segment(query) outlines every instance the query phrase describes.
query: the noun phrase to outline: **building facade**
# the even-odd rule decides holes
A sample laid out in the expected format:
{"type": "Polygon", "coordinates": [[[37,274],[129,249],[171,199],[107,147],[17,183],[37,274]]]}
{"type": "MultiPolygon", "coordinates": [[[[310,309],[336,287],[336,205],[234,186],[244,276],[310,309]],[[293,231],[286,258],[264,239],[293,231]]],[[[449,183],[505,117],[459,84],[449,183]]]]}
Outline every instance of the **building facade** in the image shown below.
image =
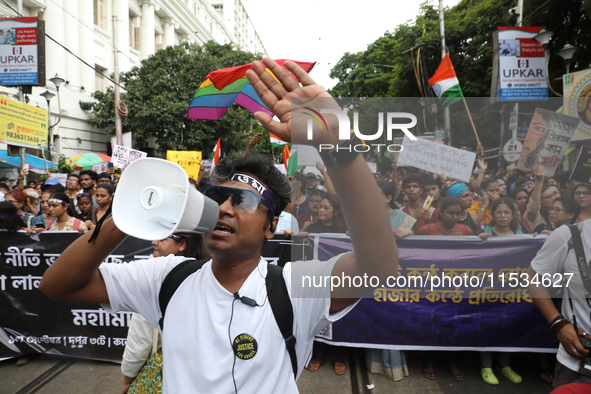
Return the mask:
{"type": "MultiPolygon", "coordinates": [[[[113,83],[102,75],[112,75],[114,68],[115,50],[117,54],[119,72],[126,72],[160,49],[170,46],[186,43],[199,45],[211,40],[221,44],[231,43],[240,50],[266,55],[266,50],[253,25],[241,0],[7,0],[0,8],[1,17],[36,16],[45,21],[46,63],[46,84],[49,91],[57,94],[55,87],[49,80],[57,74],[67,81],[59,87],[59,94],[50,101],[50,124],[55,123],[61,114],[61,119],[53,129],[58,158],[61,153],[68,158],[87,152],[106,153],[111,140],[105,131],[90,126],[87,122],[89,114],[80,108],[79,101],[92,101],[91,94],[96,91],[104,91],[113,83]]],[[[47,108],[46,100],[40,96],[47,87],[33,87],[28,97],[29,104],[47,108]]],[[[18,91],[14,88],[0,86],[0,93],[15,99],[18,91]]]]}

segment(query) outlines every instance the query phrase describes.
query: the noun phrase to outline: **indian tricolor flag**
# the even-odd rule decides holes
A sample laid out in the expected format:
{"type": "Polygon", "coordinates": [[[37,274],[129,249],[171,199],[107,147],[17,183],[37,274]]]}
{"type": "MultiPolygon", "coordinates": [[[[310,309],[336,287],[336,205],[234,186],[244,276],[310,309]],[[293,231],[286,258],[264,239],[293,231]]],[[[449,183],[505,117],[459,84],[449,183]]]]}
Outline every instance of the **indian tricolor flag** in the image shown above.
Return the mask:
{"type": "Polygon", "coordinates": [[[443,99],[443,109],[462,99],[464,97],[451,60],[448,53],[446,54],[432,78],[428,80],[435,94],[439,97],[443,99]]]}
{"type": "Polygon", "coordinates": [[[272,147],[275,148],[283,146],[287,144],[289,144],[276,136],[274,134],[270,133],[270,142],[272,147]]]}
{"type": "Polygon", "coordinates": [[[218,140],[211,155],[212,161],[212,169],[214,168],[222,157],[223,157],[222,154],[221,139],[218,139],[218,140]]]}

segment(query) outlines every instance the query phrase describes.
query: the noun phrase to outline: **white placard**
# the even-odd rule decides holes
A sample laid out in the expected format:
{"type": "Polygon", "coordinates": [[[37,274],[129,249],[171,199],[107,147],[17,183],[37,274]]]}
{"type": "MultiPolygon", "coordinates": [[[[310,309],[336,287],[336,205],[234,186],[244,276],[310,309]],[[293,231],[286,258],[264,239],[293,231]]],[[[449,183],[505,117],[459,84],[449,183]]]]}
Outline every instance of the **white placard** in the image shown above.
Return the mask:
{"type": "Polygon", "coordinates": [[[52,173],[50,178],[54,178],[59,180],[60,184],[65,187],[68,176],[68,174],[62,173],[52,173]]]}
{"type": "Polygon", "coordinates": [[[465,182],[469,182],[476,155],[476,153],[459,149],[419,138],[416,141],[410,140],[406,135],[402,143],[403,149],[399,154],[398,159],[398,164],[404,164],[411,166],[437,174],[443,174],[450,178],[457,179],[465,182]]]}
{"type": "Polygon", "coordinates": [[[377,163],[371,162],[367,162],[367,164],[370,170],[373,174],[376,174],[377,170],[377,163]]]}
{"type": "Polygon", "coordinates": [[[108,171],[108,163],[101,163],[92,166],[92,170],[96,172],[98,174],[103,173],[108,171]]]}
{"type": "Polygon", "coordinates": [[[292,145],[292,151],[297,148],[298,156],[298,166],[311,166],[315,167],[317,162],[320,162],[324,164],[316,148],[312,146],[299,144],[297,145],[292,145]]]}
{"type": "Polygon", "coordinates": [[[116,144],[111,157],[111,161],[115,167],[124,168],[132,162],[138,159],[147,157],[147,153],[122,146],[117,145],[116,144]]]}

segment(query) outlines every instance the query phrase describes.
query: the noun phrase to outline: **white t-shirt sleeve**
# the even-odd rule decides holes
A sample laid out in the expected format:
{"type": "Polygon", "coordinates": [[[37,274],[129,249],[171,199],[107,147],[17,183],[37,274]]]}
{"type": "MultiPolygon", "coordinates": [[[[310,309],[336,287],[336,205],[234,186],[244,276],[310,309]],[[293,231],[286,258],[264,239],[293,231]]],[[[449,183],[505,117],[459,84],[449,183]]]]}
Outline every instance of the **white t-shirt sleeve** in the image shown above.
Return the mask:
{"type": "Polygon", "coordinates": [[[158,299],[161,283],[172,268],[188,258],[181,256],[168,255],[170,256],[130,262],[121,264],[108,263],[102,264],[99,268],[104,280],[109,298],[109,304],[102,305],[108,312],[129,311],[140,313],[152,326],[158,327],[158,322],[160,318],[160,311],[158,299]]]}
{"type": "Polygon", "coordinates": [[[568,251],[568,242],[571,237],[571,233],[568,226],[561,226],[561,227],[553,231],[547,239],[531,263],[532,268],[539,274],[549,273],[550,274],[559,273],[564,271],[564,264],[568,251]]]}
{"type": "Polygon", "coordinates": [[[297,319],[299,329],[305,331],[309,336],[314,336],[324,328],[330,324],[345,316],[358,303],[356,302],[340,311],[334,314],[330,314],[331,298],[330,278],[335,264],[342,255],[338,255],[325,262],[321,262],[317,260],[305,261],[300,261],[290,264],[290,269],[285,270],[286,281],[287,285],[291,287],[292,302],[297,319]]]}

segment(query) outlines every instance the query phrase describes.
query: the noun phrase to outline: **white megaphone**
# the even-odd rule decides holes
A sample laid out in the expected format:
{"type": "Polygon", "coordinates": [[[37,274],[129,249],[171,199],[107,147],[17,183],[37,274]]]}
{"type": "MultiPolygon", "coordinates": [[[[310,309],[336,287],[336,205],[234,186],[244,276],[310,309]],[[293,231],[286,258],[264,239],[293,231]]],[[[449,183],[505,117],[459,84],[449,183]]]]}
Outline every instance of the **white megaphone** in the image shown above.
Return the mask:
{"type": "Polygon", "coordinates": [[[132,162],[124,171],[117,186],[112,208],[112,216],[117,227],[125,233],[134,237],[147,240],[161,240],[176,232],[208,233],[213,231],[219,219],[219,207],[217,203],[200,193],[190,185],[185,171],[178,165],[167,160],[152,158],[144,158],[132,162]]]}

